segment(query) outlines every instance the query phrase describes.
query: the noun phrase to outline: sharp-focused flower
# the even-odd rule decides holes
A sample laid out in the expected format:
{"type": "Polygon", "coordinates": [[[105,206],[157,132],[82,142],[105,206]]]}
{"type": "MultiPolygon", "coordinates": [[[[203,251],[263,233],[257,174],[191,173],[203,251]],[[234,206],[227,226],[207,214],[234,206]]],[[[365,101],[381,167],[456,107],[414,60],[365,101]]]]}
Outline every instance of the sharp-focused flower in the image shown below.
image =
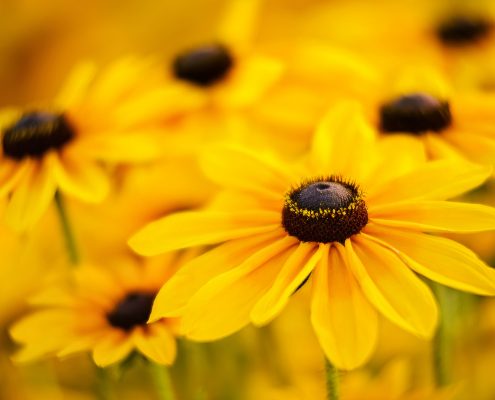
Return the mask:
{"type": "Polygon", "coordinates": [[[160,287],[176,269],[178,260],[173,254],[140,265],[132,260],[112,260],[112,269],[86,265],[75,271],[75,285],[57,285],[42,292],[31,301],[40,308],[16,323],[11,330],[11,336],[23,346],[13,358],[19,362],[27,362],[50,356],[62,357],[79,352],[91,352],[95,363],[102,367],[121,361],[135,350],[154,362],[168,365],[173,363],[176,353],[175,335],[177,319],[160,319],[151,324],[147,324],[154,299],[160,287]]]}
{"type": "Polygon", "coordinates": [[[473,252],[453,241],[424,233],[485,231],[495,229],[495,210],[486,206],[444,201],[481,184],[492,173],[489,168],[455,160],[431,162],[417,168],[398,152],[398,148],[375,147],[373,131],[366,125],[353,103],[343,103],[331,111],[318,128],[308,160],[301,164],[290,165],[269,155],[231,148],[207,151],[203,165],[208,176],[226,189],[211,208],[202,211],[178,213],[151,223],[130,239],[130,246],[140,254],[151,255],[185,247],[215,244],[219,245],[188,263],[162,288],[155,301],[150,321],[167,316],[183,315],[182,329],[186,337],[201,341],[214,340],[236,331],[251,321],[257,325],[266,324],[280,313],[293,293],[310,278],[313,289],[311,311],[312,324],[328,358],[339,368],[350,369],[363,364],[372,353],[378,333],[377,311],[404,329],[423,337],[431,337],[437,322],[437,307],[429,288],[414,272],[446,285],[480,294],[495,294],[495,274],[473,252]]]}
{"type": "Polygon", "coordinates": [[[18,230],[29,228],[39,219],[47,208],[57,190],[86,202],[100,202],[109,192],[109,179],[101,162],[109,164],[144,162],[158,157],[156,141],[152,138],[157,129],[153,124],[159,114],[160,121],[174,116],[179,109],[190,108],[198,104],[192,98],[175,100],[168,113],[163,111],[167,103],[171,104],[170,90],[154,88],[153,74],[148,74],[149,80],[143,80],[141,76],[150,70],[150,62],[128,58],[116,62],[103,71],[96,79],[94,65],[83,64],[76,68],[52,106],[32,106],[24,110],[14,109],[3,110],[0,115],[1,142],[0,167],[0,195],[8,198],[8,205],[5,213],[8,222],[18,230]],[[150,98],[159,105],[151,107],[150,98]]]}

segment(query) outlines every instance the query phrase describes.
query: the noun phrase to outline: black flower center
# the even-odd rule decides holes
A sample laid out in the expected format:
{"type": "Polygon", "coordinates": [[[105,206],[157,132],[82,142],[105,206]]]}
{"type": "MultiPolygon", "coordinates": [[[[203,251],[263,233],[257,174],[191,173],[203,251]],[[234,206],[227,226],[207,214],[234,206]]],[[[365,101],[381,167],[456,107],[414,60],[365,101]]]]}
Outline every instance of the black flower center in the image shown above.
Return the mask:
{"type": "Polygon", "coordinates": [[[284,207],[282,213],[282,225],[288,234],[295,237],[304,242],[315,242],[324,243],[337,242],[344,243],[346,239],[360,232],[368,221],[368,215],[366,205],[359,189],[354,183],[348,182],[337,176],[319,177],[303,183],[298,187],[290,191],[286,196],[284,207]]]}
{"type": "Polygon", "coordinates": [[[107,316],[108,322],[113,326],[127,331],[137,326],[146,324],[151,313],[152,307],[156,294],[145,292],[134,292],[128,294],[107,316]]]}
{"type": "Polygon", "coordinates": [[[47,151],[61,148],[73,139],[74,135],[74,131],[65,117],[61,114],[56,114],[45,112],[32,112],[24,115],[16,122],[11,126],[5,129],[2,136],[2,145],[4,155],[19,160],[27,157],[41,158],[47,151]]]}
{"type": "Polygon", "coordinates": [[[454,16],[442,22],[438,27],[436,32],[437,36],[442,43],[447,46],[453,47],[473,44],[486,37],[490,32],[492,25],[489,21],[481,17],[454,16]]]}
{"type": "Polygon", "coordinates": [[[392,133],[406,132],[416,134],[421,134],[428,131],[433,131],[438,132],[443,130],[451,124],[452,120],[449,103],[441,101],[433,96],[421,93],[414,93],[416,94],[405,95],[391,101],[383,105],[380,109],[380,128],[383,132],[392,133]]]}
{"type": "Polygon", "coordinates": [[[174,74],[178,78],[200,86],[208,86],[219,81],[224,78],[233,65],[233,59],[231,55],[224,46],[213,44],[215,45],[207,45],[195,48],[177,56],[173,65],[174,74]]]}

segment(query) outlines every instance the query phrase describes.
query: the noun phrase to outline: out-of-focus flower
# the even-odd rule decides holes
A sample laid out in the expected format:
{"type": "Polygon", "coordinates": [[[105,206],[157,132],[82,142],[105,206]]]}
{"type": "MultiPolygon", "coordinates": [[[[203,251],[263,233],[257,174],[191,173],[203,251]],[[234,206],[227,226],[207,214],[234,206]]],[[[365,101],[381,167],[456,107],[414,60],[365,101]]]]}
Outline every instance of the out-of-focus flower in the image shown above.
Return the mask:
{"type": "Polygon", "coordinates": [[[401,160],[389,149],[377,163],[375,158],[374,135],[364,122],[353,103],[343,103],[333,109],[322,122],[316,133],[308,164],[291,166],[270,155],[250,152],[244,149],[209,150],[205,155],[204,166],[207,175],[225,189],[220,199],[208,210],[175,214],[151,223],[130,239],[131,248],[142,254],[151,255],[186,247],[215,244],[219,246],[190,262],[175,275],[157,296],[150,320],[184,314],[182,330],[187,337],[196,340],[212,340],[228,335],[252,321],[257,325],[264,325],[280,313],[291,296],[311,276],[314,290],[312,298],[312,323],[327,357],[341,369],[352,369],[364,363],[372,353],[377,337],[377,310],[404,329],[424,337],[432,336],[437,322],[436,303],[429,289],[412,271],[444,284],[482,294],[494,294],[493,272],[469,250],[453,241],[425,234],[422,232],[474,232],[494,229],[495,213],[491,207],[443,201],[481,184],[490,175],[490,169],[453,160],[431,163],[405,172],[401,160]]]}
{"type": "MultiPolygon", "coordinates": [[[[170,99],[168,89],[152,90],[152,84],[145,90],[148,80],[141,83],[148,70],[149,62],[129,58],[115,63],[102,72],[100,78],[95,78],[95,67],[91,64],[83,64],[76,68],[52,106],[31,106],[24,111],[16,109],[8,109],[1,112],[0,121],[2,132],[2,152],[0,160],[0,194],[9,197],[5,214],[8,222],[15,228],[20,230],[31,227],[42,216],[57,190],[86,202],[99,202],[107,195],[110,185],[109,176],[98,162],[103,161],[111,164],[143,162],[156,158],[159,153],[155,142],[148,133],[152,129],[150,120],[156,115],[156,107],[150,107],[150,97],[163,109],[170,99]]],[[[168,113],[160,112],[161,120],[172,117],[178,109],[194,107],[195,100],[189,99],[174,100],[168,113]]],[[[148,78],[153,82],[151,73],[148,78]]]]}
{"type": "Polygon", "coordinates": [[[166,257],[153,260],[143,265],[137,263],[132,259],[111,259],[112,268],[100,268],[93,266],[82,266],[75,273],[75,287],[69,285],[63,289],[60,285],[46,290],[33,298],[33,304],[42,308],[25,317],[14,325],[11,330],[11,336],[23,346],[14,357],[17,362],[26,362],[49,356],[65,356],[78,352],[91,351],[95,364],[103,367],[124,360],[134,349],[152,361],[162,364],[170,364],[174,361],[176,353],[175,335],[177,319],[161,319],[148,325],[146,323],[150,314],[153,301],[159,288],[178,267],[177,254],[171,254],[166,257]]]}

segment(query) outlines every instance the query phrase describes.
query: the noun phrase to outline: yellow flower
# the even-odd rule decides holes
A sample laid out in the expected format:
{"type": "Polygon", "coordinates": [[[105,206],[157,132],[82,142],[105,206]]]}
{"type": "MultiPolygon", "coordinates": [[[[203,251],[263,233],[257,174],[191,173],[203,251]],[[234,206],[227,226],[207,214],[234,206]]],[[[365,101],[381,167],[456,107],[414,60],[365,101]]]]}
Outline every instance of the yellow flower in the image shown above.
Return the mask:
{"type": "Polygon", "coordinates": [[[172,364],[176,354],[175,334],[176,330],[176,319],[160,319],[148,326],[146,323],[150,314],[153,301],[158,289],[175,270],[177,265],[176,256],[171,254],[164,258],[160,258],[143,265],[130,260],[114,259],[111,269],[86,265],[75,271],[75,286],[69,285],[65,288],[61,285],[55,286],[34,297],[32,302],[41,308],[17,322],[11,329],[12,338],[24,346],[13,358],[19,362],[27,362],[48,356],[63,357],[77,352],[90,351],[96,365],[103,367],[124,360],[132,351],[136,350],[152,361],[162,364],[172,364]]]}
{"type": "Polygon", "coordinates": [[[182,329],[186,337],[196,340],[214,340],[236,331],[251,321],[257,325],[266,324],[281,311],[293,293],[311,277],[313,288],[311,314],[312,324],[328,358],[339,368],[352,369],[364,363],[372,353],[377,337],[377,310],[404,329],[423,337],[431,337],[437,322],[437,306],[429,289],[413,272],[419,273],[443,284],[481,294],[495,294],[494,273],[469,250],[451,240],[429,235],[423,232],[471,232],[495,229],[495,210],[485,206],[443,201],[481,184],[491,173],[490,168],[453,161],[437,161],[412,170],[397,149],[380,150],[378,160],[374,160],[373,132],[366,125],[353,104],[344,103],[332,110],[317,130],[308,164],[290,165],[268,155],[242,150],[209,150],[205,156],[204,167],[209,177],[226,189],[210,209],[175,214],[151,223],[130,239],[130,246],[141,254],[150,255],[185,247],[215,244],[220,245],[185,265],[162,289],[155,300],[150,322],[165,316],[184,315],[182,329]]]}
{"type": "Polygon", "coordinates": [[[154,89],[152,73],[146,75],[150,68],[150,61],[139,61],[131,57],[118,61],[104,69],[99,77],[95,77],[95,67],[90,64],[81,64],[69,78],[66,84],[51,106],[32,106],[24,110],[8,109],[0,113],[0,127],[2,134],[2,146],[0,158],[0,195],[8,198],[8,205],[5,213],[8,222],[18,230],[29,228],[42,216],[50,203],[56,190],[86,202],[100,202],[109,192],[109,179],[100,162],[115,163],[132,163],[152,160],[158,156],[156,141],[152,138],[157,129],[153,124],[158,114],[161,120],[173,117],[181,109],[194,106],[189,99],[174,100],[174,105],[167,115],[163,110],[170,101],[170,94],[163,89],[154,89]],[[150,97],[161,106],[160,112],[150,106],[150,97]]]}

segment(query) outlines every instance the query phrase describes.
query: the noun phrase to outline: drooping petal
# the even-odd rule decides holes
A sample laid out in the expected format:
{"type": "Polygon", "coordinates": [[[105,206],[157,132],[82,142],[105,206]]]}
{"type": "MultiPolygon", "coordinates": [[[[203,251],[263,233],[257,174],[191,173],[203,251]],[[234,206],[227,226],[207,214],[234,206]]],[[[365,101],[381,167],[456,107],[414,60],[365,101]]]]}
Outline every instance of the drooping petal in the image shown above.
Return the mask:
{"type": "Polygon", "coordinates": [[[348,239],[345,246],[348,263],[369,301],[386,317],[404,329],[422,337],[430,338],[433,334],[437,323],[438,312],[435,300],[430,290],[404,263],[395,253],[367,239],[362,235],[356,235],[352,240],[348,239]]]}
{"type": "Polygon", "coordinates": [[[98,341],[93,350],[93,359],[96,365],[103,368],[122,360],[128,356],[134,347],[133,341],[129,335],[123,332],[112,330],[98,341]]]}
{"type": "Polygon", "coordinates": [[[5,212],[6,219],[8,224],[18,231],[22,231],[31,227],[39,220],[48,208],[54,196],[56,189],[55,181],[48,167],[39,163],[33,163],[13,191],[5,212]]]}
{"type": "Polygon", "coordinates": [[[365,230],[367,234],[377,238],[392,249],[398,251],[398,255],[416,272],[442,284],[458,289],[484,295],[495,295],[495,271],[478,258],[476,254],[464,246],[450,239],[420,233],[376,226],[367,226],[365,230]]]}
{"type": "Polygon", "coordinates": [[[280,272],[277,276],[273,285],[254,307],[251,313],[251,320],[256,325],[264,325],[280,313],[280,312],[287,303],[290,297],[311,273],[313,269],[321,257],[323,250],[321,246],[319,249],[317,243],[300,243],[296,250],[294,251],[281,268],[280,272]]]}
{"type": "Polygon", "coordinates": [[[175,358],[177,352],[175,339],[171,332],[161,322],[148,327],[149,333],[145,333],[141,332],[133,336],[133,338],[135,345],[139,351],[152,361],[164,365],[171,365],[175,358]]]}
{"type": "MultiPolygon", "coordinates": [[[[473,164],[465,162],[458,162],[450,160],[442,160],[440,161],[430,162],[418,167],[412,171],[388,182],[378,190],[374,191],[372,185],[367,193],[368,202],[373,205],[386,204],[400,201],[417,199],[424,200],[442,200],[454,197],[470,190],[482,184],[491,175],[491,167],[473,164]]],[[[373,211],[373,206],[369,207],[373,211]]]]}
{"type": "Polygon", "coordinates": [[[7,159],[2,159],[0,163],[0,196],[5,196],[11,192],[18,182],[22,180],[27,172],[32,168],[30,160],[18,163],[7,159]]]}
{"type": "Polygon", "coordinates": [[[137,252],[143,255],[156,255],[171,250],[202,245],[213,244],[229,240],[272,231],[280,228],[280,213],[265,211],[251,211],[232,213],[213,211],[200,211],[198,212],[181,212],[163,218],[147,225],[132,237],[129,241],[129,245],[137,252]]]}
{"type": "Polygon", "coordinates": [[[295,247],[293,238],[286,237],[259,251],[233,270],[226,272],[211,280],[196,293],[188,304],[183,315],[181,330],[187,338],[199,341],[215,340],[226,336],[240,329],[249,323],[251,310],[267,290],[271,287],[276,276],[284,262],[295,247]]]}
{"type": "Polygon", "coordinates": [[[398,227],[430,232],[454,232],[465,233],[486,231],[495,229],[495,209],[484,205],[442,201],[416,201],[414,202],[407,202],[397,203],[374,207],[369,209],[370,220],[376,224],[393,227],[398,227]]]}
{"type": "Polygon", "coordinates": [[[325,354],[337,368],[347,370],[355,368],[363,364],[370,356],[375,346],[377,339],[378,324],[377,313],[364,296],[358,283],[347,267],[342,246],[338,244],[329,250],[329,246],[324,246],[324,252],[312,276],[313,288],[311,306],[311,321],[325,354]]]}
{"type": "Polygon", "coordinates": [[[280,231],[276,231],[269,233],[230,241],[215,248],[194,259],[182,266],[178,272],[161,288],[156,297],[154,302],[152,312],[149,321],[152,322],[164,317],[171,317],[180,315],[190,298],[204,285],[213,278],[241,264],[253,254],[262,248],[285,235],[280,231]]]}
{"type": "Polygon", "coordinates": [[[88,87],[95,77],[97,70],[96,63],[87,61],[86,62],[82,62],[75,66],[73,70],[69,73],[68,77],[56,99],[55,103],[61,110],[65,110],[81,102],[87,92],[88,87]]]}
{"type": "Polygon", "coordinates": [[[108,195],[110,188],[110,180],[101,167],[93,161],[82,158],[77,159],[73,157],[61,156],[53,154],[47,155],[47,164],[52,170],[55,179],[62,192],[86,202],[96,203],[101,201],[108,195]]]}
{"type": "Polygon", "coordinates": [[[363,112],[358,104],[354,102],[346,101],[334,106],[324,118],[318,127],[313,140],[311,154],[314,165],[318,172],[328,174],[328,171],[354,179],[359,179],[366,175],[365,170],[369,169],[374,157],[373,149],[375,136],[373,129],[366,121],[363,112]]]}

